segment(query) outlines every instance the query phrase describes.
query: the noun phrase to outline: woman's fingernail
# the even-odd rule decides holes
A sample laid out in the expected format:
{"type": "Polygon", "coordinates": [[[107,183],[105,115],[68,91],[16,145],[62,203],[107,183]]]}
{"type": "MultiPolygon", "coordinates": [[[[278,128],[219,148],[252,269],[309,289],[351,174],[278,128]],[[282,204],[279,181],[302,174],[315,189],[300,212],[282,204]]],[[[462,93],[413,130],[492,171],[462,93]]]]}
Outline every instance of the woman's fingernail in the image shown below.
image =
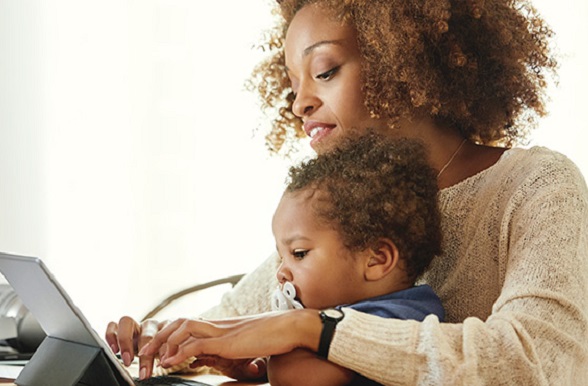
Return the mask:
{"type": "Polygon", "coordinates": [[[145,355],[146,351],[146,348],[149,346],[147,345],[146,345],[142,347],[138,353],[138,356],[142,356],[145,355]]]}
{"type": "Polygon", "coordinates": [[[118,351],[118,347],[114,344],[113,343],[110,347],[113,352],[116,353],[118,351]]]}
{"type": "Polygon", "coordinates": [[[146,378],[146,369],[147,368],[143,367],[140,369],[139,378],[142,380],[146,378]]]}
{"type": "Polygon", "coordinates": [[[162,367],[169,367],[170,365],[170,361],[172,357],[165,356],[162,360],[161,363],[162,367]]]}
{"type": "Polygon", "coordinates": [[[126,352],[122,353],[122,359],[125,366],[130,366],[131,362],[132,362],[131,359],[130,354],[129,352],[126,352]]]}

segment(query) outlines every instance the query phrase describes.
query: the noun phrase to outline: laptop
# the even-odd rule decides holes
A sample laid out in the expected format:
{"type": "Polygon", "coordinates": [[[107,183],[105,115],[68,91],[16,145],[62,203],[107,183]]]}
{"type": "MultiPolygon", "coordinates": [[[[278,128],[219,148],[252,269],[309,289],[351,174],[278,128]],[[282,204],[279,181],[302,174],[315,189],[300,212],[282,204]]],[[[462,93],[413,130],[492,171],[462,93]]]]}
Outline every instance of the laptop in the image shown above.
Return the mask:
{"type": "Polygon", "coordinates": [[[20,298],[23,303],[37,320],[47,335],[32,357],[22,370],[15,382],[18,385],[43,386],[72,386],[77,385],[100,386],[145,385],[177,385],[210,386],[204,383],[170,376],[156,377],[142,381],[133,378],[107,345],[92,328],[90,324],[40,258],[13,255],[0,252],[0,271],[20,298]]]}

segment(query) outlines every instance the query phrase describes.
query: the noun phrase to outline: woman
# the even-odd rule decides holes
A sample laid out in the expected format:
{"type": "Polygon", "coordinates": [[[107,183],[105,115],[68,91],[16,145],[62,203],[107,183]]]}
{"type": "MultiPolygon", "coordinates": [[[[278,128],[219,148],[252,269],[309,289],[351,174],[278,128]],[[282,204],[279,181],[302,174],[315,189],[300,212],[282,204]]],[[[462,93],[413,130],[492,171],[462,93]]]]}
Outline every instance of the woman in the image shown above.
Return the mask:
{"type": "MultiPolygon", "coordinates": [[[[277,53],[259,67],[257,83],[268,108],[281,113],[268,140],[276,150],[303,131],[312,137],[311,145],[319,154],[335,147],[339,139],[372,129],[389,136],[417,138],[427,146],[430,164],[438,170],[439,200],[443,233],[443,255],[437,258],[423,278],[443,300],[447,324],[430,317],[421,322],[384,319],[346,309],[330,341],[329,360],[383,384],[586,384],[588,380],[588,192],[581,173],[566,157],[543,148],[510,149],[544,112],[543,97],[547,76],[556,66],[549,53],[548,39],[551,33],[527,1],[493,0],[368,1],[352,0],[286,0],[280,3],[284,24],[270,45],[277,53]]],[[[260,376],[266,371],[262,361],[247,359],[287,353],[299,347],[317,353],[323,326],[318,310],[305,309],[224,321],[180,320],[170,323],[141,353],[142,374],[150,374],[154,354],[160,349],[165,365],[173,365],[194,354],[202,364],[211,364],[236,377],[260,376]]],[[[204,316],[211,318],[246,315],[269,311],[269,297],[276,285],[277,258],[273,256],[226,295],[221,304],[204,316]]],[[[126,363],[158,330],[153,321],[142,326],[127,317],[110,324],[106,336],[114,351],[121,351],[126,363]]]]}

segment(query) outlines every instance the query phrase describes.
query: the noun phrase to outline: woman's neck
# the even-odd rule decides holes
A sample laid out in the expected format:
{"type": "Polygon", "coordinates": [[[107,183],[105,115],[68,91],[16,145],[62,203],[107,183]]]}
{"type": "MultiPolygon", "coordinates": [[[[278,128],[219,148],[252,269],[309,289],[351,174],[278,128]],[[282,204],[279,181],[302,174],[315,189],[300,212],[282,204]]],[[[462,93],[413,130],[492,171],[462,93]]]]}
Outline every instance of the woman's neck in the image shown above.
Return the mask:
{"type": "Polygon", "coordinates": [[[495,164],[506,149],[475,144],[467,139],[456,129],[438,126],[428,119],[417,122],[405,122],[400,126],[399,131],[402,136],[421,140],[427,149],[431,166],[439,171],[438,185],[440,189],[452,186],[482,171],[495,164]]]}

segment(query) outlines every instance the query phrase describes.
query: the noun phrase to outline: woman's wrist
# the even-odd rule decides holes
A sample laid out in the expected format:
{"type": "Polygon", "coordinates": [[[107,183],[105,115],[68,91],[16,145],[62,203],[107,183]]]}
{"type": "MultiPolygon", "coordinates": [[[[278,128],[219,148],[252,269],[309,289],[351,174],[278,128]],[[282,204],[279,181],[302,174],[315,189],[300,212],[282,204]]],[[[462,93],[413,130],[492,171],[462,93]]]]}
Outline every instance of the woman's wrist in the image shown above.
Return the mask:
{"type": "Polygon", "coordinates": [[[298,343],[299,341],[298,347],[304,348],[317,353],[319,344],[322,327],[322,322],[318,310],[308,309],[289,311],[296,316],[292,326],[293,329],[298,343]]]}

